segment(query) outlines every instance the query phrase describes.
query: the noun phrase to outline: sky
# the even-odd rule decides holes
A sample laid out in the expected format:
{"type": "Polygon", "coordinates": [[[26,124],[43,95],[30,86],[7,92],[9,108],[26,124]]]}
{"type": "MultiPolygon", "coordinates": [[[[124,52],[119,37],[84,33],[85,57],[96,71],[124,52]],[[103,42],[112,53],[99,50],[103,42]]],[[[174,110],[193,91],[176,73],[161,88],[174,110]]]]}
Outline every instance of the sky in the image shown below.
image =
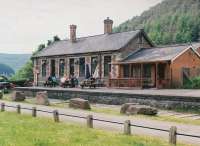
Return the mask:
{"type": "Polygon", "coordinates": [[[139,15],[145,10],[146,10],[162,1],[160,0],[5,0],[1,2],[0,9],[0,32],[1,36],[0,41],[0,53],[15,53],[19,54],[32,53],[37,47],[40,43],[45,43],[55,35],[57,35],[62,39],[69,38],[69,25],[73,24],[77,25],[77,37],[99,34],[103,34],[103,20],[109,16],[114,22],[114,27],[125,21],[132,18],[134,16],[139,15]]]}

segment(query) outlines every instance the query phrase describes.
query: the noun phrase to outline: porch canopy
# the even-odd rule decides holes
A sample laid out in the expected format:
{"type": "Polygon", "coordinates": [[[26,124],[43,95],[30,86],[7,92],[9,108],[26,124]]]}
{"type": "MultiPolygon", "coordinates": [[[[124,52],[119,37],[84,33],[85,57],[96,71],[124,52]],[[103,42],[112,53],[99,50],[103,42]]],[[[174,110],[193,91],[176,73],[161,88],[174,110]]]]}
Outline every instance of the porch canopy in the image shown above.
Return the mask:
{"type": "Polygon", "coordinates": [[[121,61],[112,63],[112,65],[117,65],[119,70],[118,73],[119,71],[118,77],[114,78],[110,78],[109,83],[110,87],[154,87],[161,88],[165,86],[169,86],[170,82],[171,74],[170,76],[171,71],[170,66],[171,62],[184,52],[192,48],[185,45],[181,46],[174,46],[159,48],[142,48],[136,51],[121,61]]]}

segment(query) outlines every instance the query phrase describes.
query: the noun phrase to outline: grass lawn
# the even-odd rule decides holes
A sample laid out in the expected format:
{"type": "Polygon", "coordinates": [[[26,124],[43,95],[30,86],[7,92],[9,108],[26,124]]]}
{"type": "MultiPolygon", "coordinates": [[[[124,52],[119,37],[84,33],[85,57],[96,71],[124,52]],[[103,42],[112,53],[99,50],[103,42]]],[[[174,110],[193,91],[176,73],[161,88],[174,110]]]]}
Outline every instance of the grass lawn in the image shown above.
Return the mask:
{"type": "MultiPolygon", "coordinates": [[[[130,136],[98,130],[92,129],[88,129],[88,128],[73,124],[59,123],[55,123],[52,119],[42,118],[33,118],[27,115],[18,115],[15,113],[8,112],[0,113],[0,146],[170,146],[168,143],[159,139],[155,138],[148,137],[130,136]]],[[[183,145],[179,144],[176,146],[187,146],[183,145]]]]}
{"type": "MultiPolygon", "coordinates": [[[[162,121],[166,121],[179,123],[196,125],[200,125],[200,120],[194,120],[185,118],[183,119],[184,118],[179,118],[171,116],[162,115],[154,116],[138,115],[134,115],[133,118],[143,118],[162,121]]],[[[93,105],[91,105],[92,109],[91,110],[92,112],[108,114],[112,115],[123,116],[127,116],[125,115],[120,114],[120,110],[119,108],[105,107],[107,108],[103,107],[97,106],[99,107],[97,107],[93,105]]],[[[68,108],[68,103],[62,103],[60,104],[51,104],[51,106],[59,107],[64,108],[68,108]]],[[[31,98],[32,99],[25,99],[27,100],[23,102],[34,104],[36,103],[35,99],[31,98]]],[[[12,95],[8,94],[4,94],[3,100],[7,100],[11,101],[10,96],[12,95]]],[[[190,112],[183,112],[186,113],[192,113],[190,112]]],[[[182,112],[184,111],[180,111],[178,112],[182,112]]]]}
{"type": "MultiPolygon", "coordinates": [[[[186,118],[180,118],[172,116],[160,115],[155,116],[141,115],[135,115],[133,116],[129,116],[129,118],[138,118],[149,119],[163,121],[173,122],[185,124],[200,125],[200,120],[194,120],[186,118]]],[[[93,112],[100,113],[108,114],[113,115],[122,116],[126,116],[128,115],[124,115],[120,114],[120,109],[118,109],[110,107],[111,108],[99,107],[99,106],[97,107],[93,105],[91,105],[92,107],[91,111],[93,112]]],[[[51,106],[53,106],[65,108],[68,108],[68,103],[63,103],[61,104],[56,104],[51,106]]],[[[77,110],[79,110],[78,108],[77,110]]]]}

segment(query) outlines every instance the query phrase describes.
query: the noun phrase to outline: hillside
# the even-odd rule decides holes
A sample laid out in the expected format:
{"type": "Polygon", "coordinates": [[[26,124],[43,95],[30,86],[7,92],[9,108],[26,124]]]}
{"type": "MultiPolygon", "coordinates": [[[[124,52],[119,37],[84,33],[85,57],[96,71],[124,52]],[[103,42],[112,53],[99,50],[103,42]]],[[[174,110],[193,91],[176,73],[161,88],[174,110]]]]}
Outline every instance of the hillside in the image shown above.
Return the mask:
{"type": "Polygon", "coordinates": [[[157,44],[161,44],[182,43],[194,41],[198,41],[199,40],[200,30],[200,1],[198,0],[162,0],[164,1],[144,12],[139,16],[136,16],[114,28],[114,32],[118,32],[127,31],[144,28],[145,30],[148,34],[151,39],[157,44]]]}
{"type": "Polygon", "coordinates": [[[0,63],[3,64],[10,66],[14,71],[16,71],[22,67],[29,59],[31,55],[29,54],[0,54],[0,63]]]}
{"type": "Polygon", "coordinates": [[[2,64],[0,62],[0,75],[10,76],[10,75],[14,74],[14,70],[10,67],[8,65],[2,64]]]}

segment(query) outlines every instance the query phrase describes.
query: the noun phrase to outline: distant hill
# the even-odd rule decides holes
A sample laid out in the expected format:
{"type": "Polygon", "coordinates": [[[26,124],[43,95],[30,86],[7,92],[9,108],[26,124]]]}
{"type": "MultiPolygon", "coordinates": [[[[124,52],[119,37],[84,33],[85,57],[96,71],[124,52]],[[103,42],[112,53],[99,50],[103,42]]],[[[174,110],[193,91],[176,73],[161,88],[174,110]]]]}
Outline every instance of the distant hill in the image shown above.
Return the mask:
{"type": "Polygon", "coordinates": [[[31,55],[32,54],[4,54],[0,53],[0,64],[8,65],[8,66],[12,68],[15,72],[19,69],[24,65],[25,65],[25,64],[29,59],[31,55]]]}
{"type": "Polygon", "coordinates": [[[0,75],[10,76],[14,74],[15,73],[13,69],[7,65],[3,64],[0,63],[0,75]]]}
{"type": "Polygon", "coordinates": [[[119,26],[114,28],[114,32],[118,32],[127,31],[144,28],[145,30],[153,41],[157,44],[163,44],[182,43],[198,41],[199,40],[200,30],[200,1],[198,0],[163,0],[163,1],[155,6],[144,12],[139,16],[135,16],[131,19],[119,25],[119,26]]]}

